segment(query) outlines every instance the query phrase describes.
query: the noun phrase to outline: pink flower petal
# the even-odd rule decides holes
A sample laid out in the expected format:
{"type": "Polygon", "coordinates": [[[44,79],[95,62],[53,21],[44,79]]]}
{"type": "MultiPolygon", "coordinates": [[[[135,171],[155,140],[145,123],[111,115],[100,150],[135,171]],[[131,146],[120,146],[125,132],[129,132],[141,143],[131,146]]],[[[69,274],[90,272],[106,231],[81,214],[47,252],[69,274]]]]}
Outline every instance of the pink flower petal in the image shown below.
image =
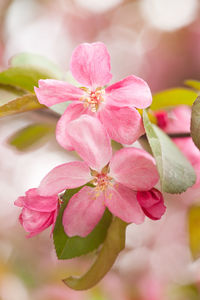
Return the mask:
{"type": "Polygon", "coordinates": [[[105,199],[105,203],[109,210],[116,216],[120,218],[124,221],[128,223],[132,223],[133,222],[137,224],[141,224],[144,220],[144,214],[137,200],[136,196],[136,192],[128,188],[121,184],[115,184],[114,188],[109,188],[106,192],[105,199]]]}
{"type": "Polygon", "coordinates": [[[90,44],[86,43],[80,44],[73,52],[72,56],[71,61],[70,69],[75,79],[84,86],[91,87],[95,88],[99,86],[103,86],[111,80],[112,76],[110,72],[110,57],[106,47],[103,43],[99,42],[90,44]]]}
{"type": "Polygon", "coordinates": [[[87,164],[93,169],[100,171],[109,161],[112,155],[112,150],[109,137],[106,131],[99,120],[95,118],[88,115],[84,115],[79,118],[73,121],[68,124],[68,133],[72,145],[76,151],[87,164]]]}
{"type": "Polygon", "coordinates": [[[28,208],[29,209],[41,212],[49,212],[53,211],[57,208],[58,202],[58,196],[53,196],[45,197],[38,194],[38,191],[35,187],[34,189],[30,189],[26,192],[26,196],[24,200],[24,207],[28,208]]]}
{"type": "Polygon", "coordinates": [[[90,174],[90,170],[86,163],[84,162],[74,161],[76,162],[71,162],[60,165],[56,167],[47,174],[42,181],[38,189],[40,195],[45,196],[51,196],[56,195],[66,189],[75,188],[83,185],[90,181],[93,178],[90,174]]]}
{"type": "Polygon", "coordinates": [[[15,200],[14,205],[18,206],[19,207],[23,207],[24,206],[24,202],[26,197],[22,196],[21,196],[16,199],[18,200],[15,200]]]}
{"type": "Polygon", "coordinates": [[[145,108],[151,105],[152,101],[152,96],[149,87],[145,81],[135,76],[131,75],[120,81],[106,88],[107,100],[110,105],[125,106],[133,106],[137,108],[145,108]]]}
{"type": "Polygon", "coordinates": [[[118,182],[119,182],[128,187],[136,191],[142,191],[149,190],[159,181],[159,176],[156,167],[155,162],[152,156],[143,150],[130,147],[132,148],[125,148],[120,150],[115,153],[110,163],[110,176],[114,178],[118,182]]]}
{"type": "Polygon", "coordinates": [[[48,79],[44,80],[39,80],[39,88],[35,87],[35,92],[39,102],[49,107],[58,103],[69,101],[78,100],[84,93],[82,90],[66,82],[51,79],[48,79]]]}
{"type": "MultiPolygon", "coordinates": [[[[41,230],[32,232],[27,235],[26,234],[26,238],[31,238],[35,236],[41,232],[42,231],[44,230],[42,228],[41,230]]],[[[45,229],[46,229],[46,228],[45,227],[45,229]]]]}
{"type": "Polygon", "coordinates": [[[106,129],[111,139],[115,140],[120,143],[125,144],[131,144],[135,141],[143,134],[144,134],[144,128],[143,126],[142,119],[139,113],[136,109],[129,107],[123,107],[109,106],[107,105],[106,107],[99,112],[99,117],[101,121],[106,129]]]}
{"type": "Polygon", "coordinates": [[[186,137],[188,138],[177,138],[173,139],[173,141],[176,145],[183,153],[186,156],[193,166],[197,165],[195,164],[200,164],[200,154],[199,150],[195,145],[191,137],[186,137]]]}
{"type": "MultiPolygon", "coordinates": [[[[22,226],[23,226],[23,217],[21,212],[19,216],[19,221],[22,226]]],[[[22,209],[22,211],[23,211],[23,210],[22,209]]]]}
{"type": "Polygon", "coordinates": [[[76,102],[71,103],[67,108],[64,113],[59,120],[57,124],[56,131],[56,138],[59,144],[65,149],[69,151],[72,151],[73,149],[72,145],[71,145],[69,136],[68,135],[68,126],[69,122],[79,117],[83,114],[85,114],[89,113],[87,108],[85,108],[83,104],[79,102],[76,101],[76,102]]]}
{"type": "Polygon", "coordinates": [[[53,221],[53,213],[45,212],[41,212],[35,211],[25,208],[23,208],[21,216],[22,224],[24,228],[27,232],[34,232],[36,231],[38,233],[42,231],[51,225],[53,221]]]}
{"type": "Polygon", "coordinates": [[[168,112],[164,110],[160,110],[154,113],[155,118],[156,116],[157,126],[159,127],[163,130],[165,131],[165,129],[167,126],[169,122],[168,113],[168,112]]]}
{"type": "Polygon", "coordinates": [[[191,112],[191,108],[190,108],[187,106],[183,105],[175,107],[172,111],[171,110],[168,114],[168,120],[167,124],[164,129],[165,132],[170,133],[179,133],[190,132],[190,128],[191,112]]]}
{"type": "Polygon", "coordinates": [[[141,191],[137,192],[137,199],[141,206],[145,214],[146,215],[150,218],[154,220],[156,220],[160,219],[165,212],[166,210],[166,208],[164,204],[164,200],[161,192],[154,188],[148,191],[141,191]]]}
{"type": "Polygon", "coordinates": [[[87,186],[85,186],[76,194],[71,198],[64,212],[63,217],[63,223],[64,229],[67,235],[71,237],[77,235],[83,237],[87,236],[94,228],[100,220],[104,212],[105,208],[104,201],[104,196],[102,192],[98,197],[94,189],[87,186]]]}

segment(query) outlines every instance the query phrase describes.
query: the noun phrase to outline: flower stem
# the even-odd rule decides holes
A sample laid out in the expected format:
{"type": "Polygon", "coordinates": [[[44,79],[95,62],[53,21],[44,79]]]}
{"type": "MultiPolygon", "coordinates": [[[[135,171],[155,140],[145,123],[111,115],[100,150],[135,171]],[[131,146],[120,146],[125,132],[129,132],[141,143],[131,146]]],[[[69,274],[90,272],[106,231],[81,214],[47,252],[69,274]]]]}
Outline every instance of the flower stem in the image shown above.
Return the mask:
{"type": "Polygon", "coordinates": [[[85,290],[91,288],[99,282],[107,273],[111,269],[120,252],[124,249],[125,245],[125,235],[127,223],[116,217],[115,217],[112,222],[108,230],[107,236],[102,247],[99,252],[96,260],[89,270],[81,277],[68,277],[62,281],[69,287],[75,290],[85,290]]]}

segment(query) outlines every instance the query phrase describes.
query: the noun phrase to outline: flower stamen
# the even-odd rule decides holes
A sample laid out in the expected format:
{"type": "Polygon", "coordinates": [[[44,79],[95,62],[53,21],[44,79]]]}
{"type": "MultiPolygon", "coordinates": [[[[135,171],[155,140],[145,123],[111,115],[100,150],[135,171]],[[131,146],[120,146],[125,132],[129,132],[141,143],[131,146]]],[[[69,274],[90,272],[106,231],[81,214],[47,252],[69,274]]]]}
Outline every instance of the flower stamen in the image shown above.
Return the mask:
{"type": "Polygon", "coordinates": [[[102,193],[100,192],[105,192],[109,186],[113,186],[113,182],[112,184],[113,179],[112,177],[108,175],[109,170],[109,166],[107,165],[102,169],[101,173],[96,172],[98,171],[92,170],[91,171],[91,175],[94,177],[91,182],[93,185],[95,190],[95,194],[96,198],[102,193]]]}
{"type": "Polygon", "coordinates": [[[97,112],[98,109],[101,103],[104,102],[105,99],[104,98],[105,90],[99,87],[98,89],[97,87],[95,91],[92,91],[91,89],[83,87],[80,88],[86,92],[86,94],[79,99],[84,102],[84,106],[85,108],[89,108],[92,112],[97,112]]]}

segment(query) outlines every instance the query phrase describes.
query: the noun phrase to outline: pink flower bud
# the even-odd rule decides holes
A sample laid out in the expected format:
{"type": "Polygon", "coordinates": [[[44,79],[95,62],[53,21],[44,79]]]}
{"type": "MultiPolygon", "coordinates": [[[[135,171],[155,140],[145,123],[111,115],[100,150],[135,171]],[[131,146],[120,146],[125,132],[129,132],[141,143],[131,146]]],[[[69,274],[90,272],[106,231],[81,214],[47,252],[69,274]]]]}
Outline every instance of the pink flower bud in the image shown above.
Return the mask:
{"type": "Polygon", "coordinates": [[[150,189],[152,190],[146,191],[138,191],[137,194],[137,199],[140,204],[145,215],[154,220],[156,220],[160,219],[165,212],[166,208],[164,204],[164,201],[162,193],[158,190],[154,188],[150,189]]]}
{"type": "Polygon", "coordinates": [[[47,228],[51,225],[55,226],[54,225],[56,220],[58,208],[58,196],[56,195],[46,197],[44,196],[40,196],[36,188],[27,190],[26,196],[19,197],[15,202],[16,206],[22,207],[22,211],[19,217],[19,220],[21,224],[28,233],[28,237],[34,236],[47,228]]]}

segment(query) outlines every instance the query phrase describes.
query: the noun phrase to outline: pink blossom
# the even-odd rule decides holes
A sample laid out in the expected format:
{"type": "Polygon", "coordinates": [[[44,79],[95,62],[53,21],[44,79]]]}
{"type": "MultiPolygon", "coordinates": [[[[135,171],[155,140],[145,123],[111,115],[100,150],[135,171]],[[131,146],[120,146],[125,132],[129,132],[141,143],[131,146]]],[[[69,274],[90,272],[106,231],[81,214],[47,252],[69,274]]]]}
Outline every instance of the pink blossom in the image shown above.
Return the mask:
{"type": "Polygon", "coordinates": [[[68,150],[73,150],[68,133],[68,123],[83,114],[88,114],[98,118],[102,123],[109,134],[110,138],[124,144],[131,144],[139,138],[144,132],[141,116],[136,108],[142,109],[147,107],[152,103],[152,98],[150,90],[146,82],[135,76],[131,75],[118,82],[107,87],[104,86],[108,84],[112,77],[110,70],[110,57],[106,47],[102,42],[92,43],[93,44],[84,43],[79,45],[74,51],[72,55],[70,67],[73,76],[82,86],[76,87],[66,82],[48,79],[39,81],[39,88],[34,88],[39,102],[49,107],[60,102],[72,101],[58,122],[56,132],[57,140],[61,146],[68,150]]]}
{"type": "Polygon", "coordinates": [[[154,220],[156,220],[160,219],[161,215],[163,215],[166,209],[166,208],[163,204],[164,202],[162,194],[160,191],[154,188],[150,189],[152,190],[146,191],[138,191],[137,194],[137,199],[140,204],[145,215],[154,220]]]}
{"type": "Polygon", "coordinates": [[[158,174],[153,157],[143,150],[131,147],[122,149],[118,151],[113,155],[109,137],[105,129],[98,119],[87,115],[84,115],[68,124],[70,143],[84,161],[79,161],[67,163],[59,166],[50,171],[42,181],[39,187],[39,193],[46,197],[52,196],[66,189],[75,188],[90,182],[95,187],[85,186],[71,198],[64,212],[63,219],[63,225],[66,233],[70,236],[78,235],[83,237],[89,234],[99,221],[104,213],[106,207],[110,210],[112,214],[129,223],[133,222],[139,224],[143,222],[145,214],[147,214],[155,219],[160,218],[164,212],[163,205],[163,198],[154,190],[149,192],[147,199],[147,205],[144,204],[145,195],[138,196],[136,191],[147,192],[152,189],[159,179],[158,174]],[[156,212],[152,208],[155,203],[156,212]]]}
{"type": "Polygon", "coordinates": [[[19,221],[26,231],[29,233],[27,237],[32,237],[49,227],[50,225],[54,225],[56,220],[58,207],[58,199],[57,195],[50,196],[46,197],[39,195],[37,190],[38,189],[34,188],[27,191],[25,196],[19,197],[15,202],[16,206],[22,207],[22,211],[19,217],[19,221]]]}
{"type": "Polygon", "coordinates": [[[170,133],[189,133],[190,131],[190,126],[191,110],[188,106],[182,105],[176,107],[170,111],[157,111],[155,114],[156,117],[158,122],[158,126],[162,128],[165,132],[170,133]]]}
{"type": "Polygon", "coordinates": [[[155,111],[155,116],[157,120],[157,125],[164,130],[168,124],[168,115],[166,111],[157,111],[156,113],[155,111]]]}

